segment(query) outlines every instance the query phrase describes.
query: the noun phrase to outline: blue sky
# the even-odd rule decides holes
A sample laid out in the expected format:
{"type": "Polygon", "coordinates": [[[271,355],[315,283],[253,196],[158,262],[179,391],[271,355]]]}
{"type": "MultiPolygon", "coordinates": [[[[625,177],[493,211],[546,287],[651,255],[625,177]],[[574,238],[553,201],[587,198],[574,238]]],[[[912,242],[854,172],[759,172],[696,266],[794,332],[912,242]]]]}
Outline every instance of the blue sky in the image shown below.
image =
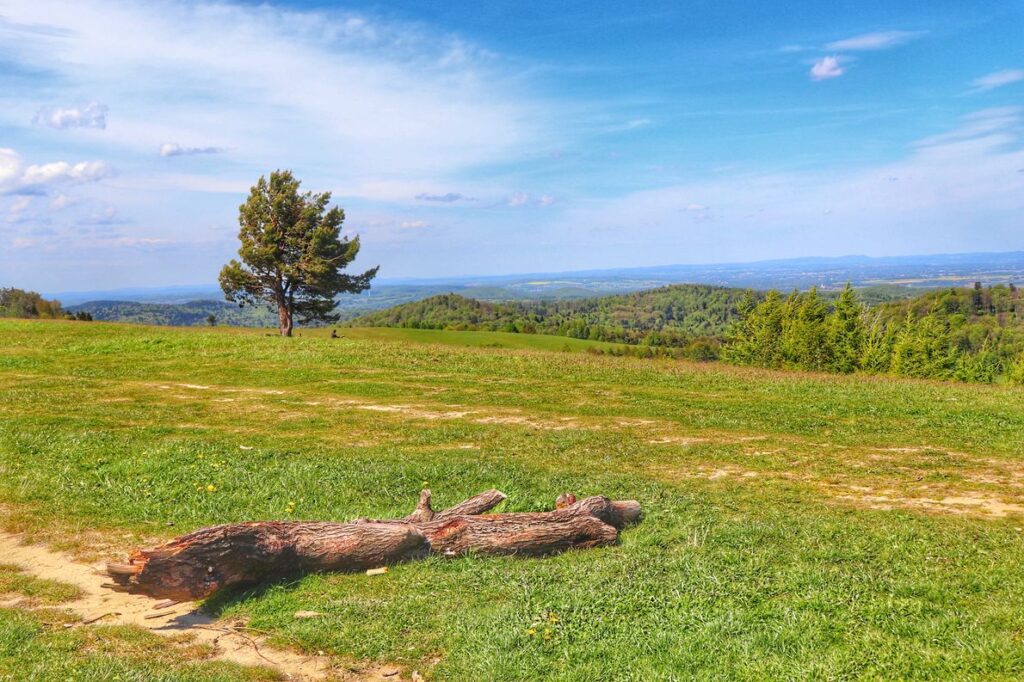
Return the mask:
{"type": "Polygon", "coordinates": [[[331,190],[347,214],[346,229],[363,240],[362,266],[380,265],[384,277],[434,277],[861,253],[873,255],[1024,249],[1024,6],[1019,2],[595,2],[225,3],[136,0],[0,0],[0,283],[52,291],[210,283],[236,249],[237,207],[256,178],[276,168],[292,168],[310,190],[331,190]]]}

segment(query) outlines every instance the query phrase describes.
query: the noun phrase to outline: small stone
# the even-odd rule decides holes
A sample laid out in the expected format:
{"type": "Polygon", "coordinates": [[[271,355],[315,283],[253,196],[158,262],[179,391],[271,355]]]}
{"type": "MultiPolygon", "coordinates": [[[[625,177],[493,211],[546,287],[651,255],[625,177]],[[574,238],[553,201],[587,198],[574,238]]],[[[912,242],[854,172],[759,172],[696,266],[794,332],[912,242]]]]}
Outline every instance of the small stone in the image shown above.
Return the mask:
{"type": "Polygon", "coordinates": [[[367,570],[366,573],[367,576],[373,576],[386,574],[388,571],[388,567],[381,567],[367,570]]]}

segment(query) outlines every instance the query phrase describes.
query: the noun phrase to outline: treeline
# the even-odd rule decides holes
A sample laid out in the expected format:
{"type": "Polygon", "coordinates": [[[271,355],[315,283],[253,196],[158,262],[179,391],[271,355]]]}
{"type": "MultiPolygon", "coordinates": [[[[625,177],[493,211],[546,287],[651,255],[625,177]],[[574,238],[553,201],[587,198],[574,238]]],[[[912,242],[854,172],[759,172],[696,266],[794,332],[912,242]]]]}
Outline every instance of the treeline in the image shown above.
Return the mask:
{"type": "Polygon", "coordinates": [[[831,305],[813,289],[784,296],[772,290],[760,301],[749,299],[742,304],[741,319],[729,329],[722,355],[728,362],[771,368],[792,368],[843,373],[859,372],[982,382],[1008,380],[1024,384],[1024,297],[1014,285],[986,287],[976,284],[973,289],[957,288],[927,293],[916,298],[867,308],[849,285],[831,305]]]}
{"type": "Polygon", "coordinates": [[[641,292],[575,300],[529,301],[490,303],[454,294],[440,295],[365,315],[348,323],[352,326],[368,326],[548,334],[583,339],[657,347],[685,348],[699,341],[703,349],[713,348],[730,323],[738,319],[742,302],[753,295],[737,289],[700,285],[675,285],[641,292]]]}
{"type": "Polygon", "coordinates": [[[261,305],[242,308],[227,302],[210,300],[203,300],[177,304],[128,302],[124,301],[94,301],[71,307],[72,311],[87,310],[96,320],[158,325],[181,326],[196,326],[217,325],[263,327],[274,327],[277,323],[277,316],[261,305]]]}
{"type": "Polygon", "coordinates": [[[11,318],[60,319],[70,319],[86,321],[92,320],[92,316],[86,311],[73,312],[64,310],[59,301],[44,299],[39,293],[10,287],[11,288],[0,288],[0,317],[11,318]]]}

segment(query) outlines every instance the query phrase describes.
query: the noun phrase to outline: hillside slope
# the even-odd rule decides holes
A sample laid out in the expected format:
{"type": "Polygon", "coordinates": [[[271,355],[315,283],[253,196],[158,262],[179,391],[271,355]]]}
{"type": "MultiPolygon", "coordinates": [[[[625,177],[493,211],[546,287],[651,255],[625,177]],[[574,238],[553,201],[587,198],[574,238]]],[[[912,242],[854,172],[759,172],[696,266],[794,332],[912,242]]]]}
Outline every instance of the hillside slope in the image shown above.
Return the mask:
{"type": "Polygon", "coordinates": [[[702,285],[673,285],[645,291],[579,300],[489,303],[453,294],[440,295],[362,316],[350,322],[350,326],[362,327],[369,326],[539,333],[617,342],[674,345],[678,342],[697,337],[716,337],[722,335],[729,324],[738,318],[740,305],[752,293],[744,290],[702,285]]]}
{"type": "Polygon", "coordinates": [[[277,322],[276,316],[263,306],[241,308],[225,301],[201,300],[178,304],[162,303],[144,303],[124,301],[92,301],[66,308],[72,312],[87,311],[96,320],[167,326],[201,326],[209,324],[208,318],[213,314],[215,324],[228,326],[273,327],[277,322]]]}

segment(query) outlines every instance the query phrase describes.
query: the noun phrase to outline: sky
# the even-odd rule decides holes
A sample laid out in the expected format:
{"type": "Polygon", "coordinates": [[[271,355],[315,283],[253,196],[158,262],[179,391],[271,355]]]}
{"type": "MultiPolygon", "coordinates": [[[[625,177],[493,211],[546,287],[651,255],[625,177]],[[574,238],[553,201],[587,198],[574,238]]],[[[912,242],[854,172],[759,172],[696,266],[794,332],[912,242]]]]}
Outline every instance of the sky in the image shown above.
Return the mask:
{"type": "Polygon", "coordinates": [[[1024,249],[1024,2],[868,0],[823,2],[705,0],[631,3],[582,1],[228,2],[147,0],[0,0],[0,284],[48,292],[209,284],[237,250],[238,207],[257,178],[279,168],[291,168],[307,190],[329,191],[346,212],[345,233],[363,242],[355,269],[379,265],[384,278],[441,277],[856,254],[895,255],[1024,249]]]}

